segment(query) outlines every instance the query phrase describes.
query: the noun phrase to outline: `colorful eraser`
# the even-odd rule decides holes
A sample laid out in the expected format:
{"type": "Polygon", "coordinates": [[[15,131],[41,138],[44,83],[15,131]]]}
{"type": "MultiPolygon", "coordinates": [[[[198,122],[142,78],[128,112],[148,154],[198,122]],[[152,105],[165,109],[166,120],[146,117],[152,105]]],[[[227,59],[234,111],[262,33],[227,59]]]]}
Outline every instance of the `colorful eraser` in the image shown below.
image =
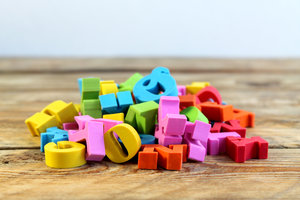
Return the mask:
{"type": "Polygon", "coordinates": [[[128,91],[132,92],[135,85],[139,80],[143,78],[143,76],[141,74],[137,73],[134,74],[128,79],[124,82],[119,85],[119,89],[120,93],[122,91],[128,91]]]}
{"type": "Polygon", "coordinates": [[[130,105],[133,105],[133,100],[130,91],[125,91],[121,92],[118,92],[116,95],[117,95],[117,99],[115,95],[115,94],[111,94],[101,95],[99,97],[102,109],[102,112],[105,114],[111,114],[123,112],[126,113],[130,105]]]}
{"type": "Polygon", "coordinates": [[[267,159],[268,157],[268,142],[260,137],[259,136],[248,138],[240,138],[230,136],[226,138],[226,144],[227,154],[236,162],[244,162],[249,159],[255,158],[262,159],[267,159]]]}
{"type": "Polygon", "coordinates": [[[208,86],[204,88],[199,91],[196,95],[197,103],[203,103],[210,100],[211,99],[218,104],[222,104],[222,99],[220,94],[217,89],[211,86],[208,86]]]}
{"type": "Polygon", "coordinates": [[[157,103],[153,101],[149,101],[149,102],[140,103],[140,104],[131,105],[128,110],[127,114],[125,118],[125,122],[129,124],[135,128],[139,133],[144,134],[153,134],[155,127],[155,119],[157,115],[158,109],[158,105],[157,103]]]}
{"type": "Polygon", "coordinates": [[[240,138],[241,137],[238,133],[234,132],[223,132],[219,133],[213,133],[209,134],[208,139],[207,150],[207,154],[210,155],[218,155],[224,153],[226,153],[226,137],[231,136],[240,138]]]}
{"type": "Polygon", "coordinates": [[[177,96],[178,92],[176,82],[174,78],[170,75],[170,73],[169,69],[162,67],[158,67],[154,69],[153,69],[151,74],[148,75],[138,81],[135,85],[133,89],[133,92],[136,102],[139,103],[150,101],[154,101],[159,104],[160,97],[163,96],[177,96]]]}
{"type": "Polygon", "coordinates": [[[150,144],[148,145],[142,145],[142,151],[139,152],[138,167],[140,169],[157,169],[157,164],[162,167],[169,170],[179,170],[182,168],[182,164],[183,160],[186,160],[186,156],[182,154],[186,154],[187,150],[187,146],[185,145],[173,145],[169,148],[166,147],[161,145],[155,144],[150,144]]]}
{"type": "Polygon", "coordinates": [[[104,123],[91,120],[87,121],[86,121],[84,129],[80,130],[72,130],[68,131],[69,135],[69,140],[72,141],[77,142],[81,142],[85,141],[86,143],[87,149],[86,160],[95,161],[100,161],[104,158],[105,154],[104,138],[103,135],[104,135],[103,128],[103,124],[104,123]]]}
{"type": "Polygon", "coordinates": [[[184,133],[187,120],[187,119],[185,115],[173,114],[167,114],[164,119],[162,119],[159,123],[163,129],[162,133],[167,136],[183,135],[184,133]]]}
{"type": "Polygon", "coordinates": [[[186,86],[182,85],[177,85],[178,95],[179,96],[187,95],[186,94],[186,86]]]}
{"type": "Polygon", "coordinates": [[[108,80],[104,81],[100,81],[100,95],[113,94],[111,93],[116,94],[118,92],[118,88],[116,83],[112,80],[108,80]]]}
{"type": "Polygon", "coordinates": [[[59,126],[59,123],[55,116],[51,116],[47,114],[38,112],[33,115],[25,120],[25,124],[26,124],[29,130],[33,136],[38,136],[41,134],[39,133],[45,132],[47,128],[53,127],[55,126],[59,126]]]}
{"type": "Polygon", "coordinates": [[[206,117],[197,107],[191,106],[189,107],[188,107],[182,110],[180,113],[181,114],[185,115],[187,118],[187,120],[194,123],[196,120],[201,121],[207,123],[209,123],[209,121],[206,117]]]}
{"type": "Polygon", "coordinates": [[[60,125],[61,128],[62,126],[62,124],[68,122],[74,122],[74,117],[77,116],[78,116],[78,112],[73,103],[72,102],[68,104],[63,101],[59,100],[53,102],[47,106],[42,110],[42,113],[49,114],[47,115],[55,116],[58,121],[60,125]]]}
{"type": "Polygon", "coordinates": [[[88,100],[83,100],[81,103],[81,114],[84,115],[90,115],[91,117],[98,118],[102,117],[102,115],[100,103],[99,99],[86,99],[88,100]]]}
{"type": "Polygon", "coordinates": [[[203,145],[200,140],[198,140],[192,139],[192,133],[185,133],[183,140],[183,143],[188,145],[188,158],[192,160],[199,161],[203,161],[205,160],[206,152],[207,154],[206,149],[203,145]]]}
{"type": "Polygon", "coordinates": [[[188,133],[190,134],[191,139],[198,140],[199,140],[206,149],[207,145],[207,140],[210,133],[210,128],[211,128],[210,124],[200,121],[196,120],[194,123],[188,122],[187,122],[185,130],[185,134],[188,133]]]}
{"type": "Polygon", "coordinates": [[[52,142],[57,143],[59,141],[68,141],[68,132],[64,130],[59,129],[56,127],[47,128],[47,129],[45,133],[41,133],[41,137],[40,142],[41,140],[41,144],[40,148],[41,152],[44,152],[44,146],[48,143],[52,142]]]}
{"type": "Polygon", "coordinates": [[[255,115],[254,113],[239,109],[234,108],[233,111],[233,119],[239,120],[240,121],[240,125],[245,128],[250,127],[254,127],[255,123],[255,115]]]}
{"type": "Polygon", "coordinates": [[[98,99],[100,88],[100,79],[98,78],[83,78],[82,81],[82,91],[81,100],[94,99],[98,99]]]}
{"type": "Polygon", "coordinates": [[[105,147],[105,151],[107,156],[112,162],[119,163],[123,163],[129,160],[135,156],[139,150],[141,146],[141,140],[138,134],[134,128],[128,124],[122,123],[124,124],[119,124],[113,127],[107,131],[104,135],[105,147]],[[127,152],[127,153],[124,152],[121,145],[120,144],[117,139],[114,135],[114,133],[116,133],[122,141],[125,148],[126,148],[127,152]]]}
{"type": "Polygon", "coordinates": [[[192,84],[191,85],[187,85],[186,88],[186,92],[189,94],[195,94],[204,88],[210,85],[210,83],[208,82],[192,82],[192,84]]]}
{"type": "Polygon", "coordinates": [[[54,168],[69,168],[78,167],[83,165],[86,163],[85,156],[85,146],[82,144],[74,142],[68,141],[61,141],[56,144],[52,142],[45,145],[45,161],[47,166],[54,168]]]}
{"type": "Polygon", "coordinates": [[[230,120],[225,123],[219,122],[215,122],[211,128],[211,130],[209,130],[213,133],[228,132],[235,132],[239,134],[242,138],[245,138],[246,134],[246,128],[240,126],[240,124],[239,120],[230,120]]]}
{"type": "Polygon", "coordinates": [[[158,116],[158,125],[156,129],[155,130],[155,137],[157,138],[160,145],[167,146],[170,144],[181,144],[182,140],[182,137],[181,137],[184,133],[187,120],[186,116],[184,115],[180,115],[179,112],[179,99],[178,97],[168,96],[162,96],[159,103],[158,116]]]}
{"type": "Polygon", "coordinates": [[[196,106],[196,96],[194,95],[182,95],[184,96],[179,96],[180,102],[180,110],[182,110],[188,107],[192,106],[196,106]]]}
{"type": "Polygon", "coordinates": [[[201,112],[206,116],[209,121],[213,121],[220,122],[232,120],[234,118],[233,111],[233,106],[231,105],[222,105],[211,102],[200,103],[201,107],[201,112]]]}
{"type": "Polygon", "coordinates": [[[120,121],[124,122],[124,113],[116,113],[114,114],[107,114],[103,115],[103,119],[109,119],[113,120],[120,121]]]}

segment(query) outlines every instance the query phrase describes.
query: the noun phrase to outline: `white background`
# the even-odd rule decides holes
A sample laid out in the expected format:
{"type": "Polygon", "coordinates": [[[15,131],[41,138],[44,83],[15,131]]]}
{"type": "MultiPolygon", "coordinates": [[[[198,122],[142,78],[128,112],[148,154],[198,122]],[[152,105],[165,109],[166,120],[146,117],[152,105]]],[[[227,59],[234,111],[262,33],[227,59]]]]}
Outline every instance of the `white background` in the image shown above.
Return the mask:
{"type": "Polygon", "coordinates": [[[233,0],[208,1],[198,0],[104,0],[0,0],[0,57],[29,56],[97,56],[103,57],[122,56],[161,56],[237,57],[300,57],[300,0],[253,0],[249,1],[233,0]]]}

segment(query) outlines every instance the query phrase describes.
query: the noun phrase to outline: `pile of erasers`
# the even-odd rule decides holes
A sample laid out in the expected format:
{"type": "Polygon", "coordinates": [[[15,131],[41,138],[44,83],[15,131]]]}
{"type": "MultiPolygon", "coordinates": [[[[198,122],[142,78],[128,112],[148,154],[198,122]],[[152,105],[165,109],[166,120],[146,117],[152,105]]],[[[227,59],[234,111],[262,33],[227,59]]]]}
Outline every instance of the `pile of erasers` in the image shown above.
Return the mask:
{"type": "Polygon", "coordinates": [[[226,154],[236,162],[243,162],[253,158],[264,159],[268,158],[268,142],[260,137],[246,138],[246,127],[254,127],[254,113],[238,109],[223,102],[220,94],[217,89],[211,86],[209,82],[194,82],[190,85],[177,85],[169,70],[163,67],[157,67],[148,75],[144,77],[137,72],[127,80],[119,85],[112,80],[101,80],[97,78],[82,78],[78,79],[81,100],[81,104],[66,103],[60,100],[52,102],[41,111],[28,118],[25,122],[33,136],[41,136],[41,151],[45,153],[45,161],[47,166],[55,168],[70,168],[84,165],[88,161],[101,162],[105,156],[114,163],[123,163],[130,160],[137,161],[139,169],[155,169],[159,167],[169,170],[181,170],[183,161],[191,160],[203,162],[207,154],[212,155],[226,154]]]}

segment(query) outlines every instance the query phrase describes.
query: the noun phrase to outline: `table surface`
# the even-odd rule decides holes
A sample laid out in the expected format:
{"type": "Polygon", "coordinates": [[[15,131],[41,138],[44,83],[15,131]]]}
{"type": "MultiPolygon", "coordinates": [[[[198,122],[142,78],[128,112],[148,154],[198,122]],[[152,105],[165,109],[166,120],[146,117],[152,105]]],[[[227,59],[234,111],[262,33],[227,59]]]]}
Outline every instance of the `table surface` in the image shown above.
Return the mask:
{"type": "Polygon", "coordinates": [[[145,58],[133,59],[98,59],[94,58],[82,59],[11,59],[1,58],[0,63],[0,92],[1,96],[0,109],[0,199],[7,199],[123,199],[181,199],[204,198],[287,198],[292,199],[300,197],[300,59],[279,60],[215,59],[145,58]],[[156,66],[167,66],[178,84],[188,84],[192,81],[208,81],[220,91],[224,101],[238,108],[253,111],[256,115],[256,127],[247,130],[247,136],[261,136],[269,142],[269,158],[265,160],[250,160],[243,163],[235,163],[228,157],[224,155],[216,156],[207,156],[204,162],[192,162],[184,163],[181,171],[153,170],[138,170],[135,163],[114,164],[108,161],[89,163],[81,167],[72,169],[51,169],[44,164],[44,154],[39,151],[39,138],[31,136],[24,123],[25,119],[40,110],[51,102],[59,99],[69,102],[80,103],[80,97],[77,86],[77,78],[92,76],[107,80],[112,79],[119,83],[125,80],[136,71],[146,75],[156,66]]]}

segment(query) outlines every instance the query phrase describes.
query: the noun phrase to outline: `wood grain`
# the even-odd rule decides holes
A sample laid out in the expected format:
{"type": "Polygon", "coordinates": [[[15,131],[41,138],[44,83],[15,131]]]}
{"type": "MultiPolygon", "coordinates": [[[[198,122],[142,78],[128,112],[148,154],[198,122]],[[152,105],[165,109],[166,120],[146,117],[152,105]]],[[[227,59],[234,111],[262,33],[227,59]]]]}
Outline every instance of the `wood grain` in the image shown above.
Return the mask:
{"type": "Polygon", "coordinates": [[[157,66],[164,66],[181,73],[185,73],[199,71],[211,73],[215,72],[228,73],[234,73],[245,72],[249,73],[266,72],[270,71],[274,73],[291,73],[300,72],[299,65],[300,59],[223,59],[187,58],[108,58],[58,58],[0,58],[0,72],[7,73],[23,73],[27,74],[38,73],[47,73],[52,74],[57,72],[64,73],[101,72],[101,73],[110,72],[114,70],[117,72],[123,71],[124,72],[133,72],[137,71],[146,73],[150,70],[157,66]]]}
{"type": "Polygon", "coordinates": [[[240,59],[202,59],[162,58],[116,59],[112,58],[102,59],[97,58],[81,59],[68,58],[64,59],[49,58],[31,59],[1,58],[0,63],[0,92],[1,96],[0,107],[0,199],[154,199],[246,199],[294,199],[299,198],[300,192],[300,81],[300,59],[288,59],[274,60],[262,59],[258,60],[240,59]],[[207,156],[204,163],[192,162],[184,163],[182,171],[150,170],[138,170],[135,161],[119,165],[112,163],[108,160],[100,163],[91,162],[84,166],[73,169],[50,169],[44,163],[44,156],[39,150],[39,138],[31,136],[24,123],[25,119],[41,109],[51,102],[58,99],[79,103],[80,98],[77,86],[77,78],[90,76],[99,77],[104,80],[113,79],[120,83],[125,80],[134,72],[140,72],[145,75],[149,73],[153,67],[162,65],[169,67],[178,84],[188,84],[192,81],[208,81],[219,89],[224,101],[236,107],[254,112],[256,116],[256,127],[247,130],[247,136],[261,136],[269,142],[269,160],[250,160],[242,164],[234,162],[226,156],[207,156]]]}
{"type": "Polygon", "coordinates": [[[106,161],[99,163],[90,163],[82,167],[71,169],[52,169],[45,166],[43,155],[37,150],[30,150],[0,151],[0,187],[1,189],[0,198],[11,199],[86,199],[159,199],[224,198],[228,199],[237,198],[265,198],[270,199],[299,197],[300,193],[300,149],[271,149],[267,160],[251,160],[243,164],[235,163],[225,156],[207,156],[205,163],[184,163],[182,171],[152,170],[138,170],[136,163],[116,164],[106,161]]]}

